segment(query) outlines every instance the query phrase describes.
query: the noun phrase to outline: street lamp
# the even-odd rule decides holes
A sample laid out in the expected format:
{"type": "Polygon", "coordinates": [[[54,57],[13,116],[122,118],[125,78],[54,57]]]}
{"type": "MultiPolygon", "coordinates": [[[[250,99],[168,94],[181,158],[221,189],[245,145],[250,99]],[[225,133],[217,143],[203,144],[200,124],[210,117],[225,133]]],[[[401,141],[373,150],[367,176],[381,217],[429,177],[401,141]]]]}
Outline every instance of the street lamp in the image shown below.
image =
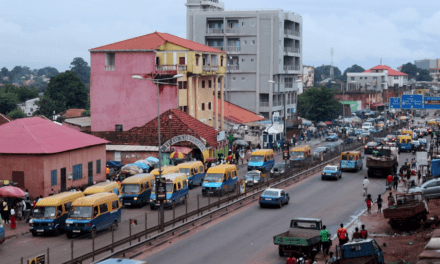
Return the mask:
{"type": "MultiPolygon", "coordinates": [[[[164,82],[160,82],[160,81],[177,79],[183,77],[183,75],[181,74],[177,74],[170,78],[156,79],[158,80],[154,79],[145,78],[139,75],[133,75],[132,78],[134,79],[151,81],[157,85],[157,91],[158,115],[157,120],[158,118],[158,148],[159,170],[159,174],[157,178],[156,176],[156,182],[155,186],[156,186],[155,190],[156,194],[156,200],[158,200],[158,182],[162,179],[161,168],[162,159],[161,146],[161,141],[160,118],[160,99],[159,94],[160,88],[160,84],[164,84],[168,85],[177,86],[177,84],[172,84],[164,82]]],[[[160,229],[162,233],[164,230],[164,211],[163,200],[160,200],[160,229]]]]}

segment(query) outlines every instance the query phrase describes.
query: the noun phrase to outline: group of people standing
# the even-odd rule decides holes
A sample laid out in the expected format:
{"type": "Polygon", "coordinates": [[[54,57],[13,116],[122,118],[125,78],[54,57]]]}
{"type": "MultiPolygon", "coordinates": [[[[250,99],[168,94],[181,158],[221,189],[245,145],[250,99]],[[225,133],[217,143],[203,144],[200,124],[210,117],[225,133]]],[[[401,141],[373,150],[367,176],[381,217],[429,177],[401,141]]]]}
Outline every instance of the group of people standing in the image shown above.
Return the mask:
{"type": "Polygon", "coordinates": [[[25,200],[29,199],[29,196],[27,188],[25,194],[25,199],[17,198],[5,198],[0,200],[0,210],[1,216],[4,221],[5,224],[10,224],[11,229],[16,229],[17,224],[17,220],[20,221],[23,219],[26,219],[27,216],[25,214],[27,207],[25,200]]]}

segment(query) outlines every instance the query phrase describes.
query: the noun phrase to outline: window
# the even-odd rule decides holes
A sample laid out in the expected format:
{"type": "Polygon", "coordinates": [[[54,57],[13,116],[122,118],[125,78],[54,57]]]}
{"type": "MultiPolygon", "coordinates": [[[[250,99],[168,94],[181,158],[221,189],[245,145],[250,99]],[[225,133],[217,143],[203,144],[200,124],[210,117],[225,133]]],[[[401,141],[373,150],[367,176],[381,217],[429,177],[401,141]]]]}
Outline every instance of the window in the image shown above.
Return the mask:
{"type": "Polygon", "coordinates": [[[178,182],[178,189],[182,189],[180,188],[182,187],[180,182],[178,182]]]}
{"type": "Polygon", "coordinates": [[[245,59],[243,57],[242,62],[245,62],[245,59]]]}
{"type": "Polygon", "coordinates": [[[100,174],[101,172],[101,160],[100,159],[96,161],[96,174],[100,174]]]}
{"type": "Polygon", "coordinates": [[[221,65],[219,66],[223,67],[223,63],[224,57],[222,56],[221,55],[220,60],[221,65]]]}
{"type": "Polygon", "coordinates": [[[246,80],[245,79],[245,77],[242,77],[242,81],[246,80]]]}
{"type": "Polygon", "coordinates": [[[178,82],[179,88],[180,89],[187,89],[187,82],[185,81],[183,82],[178,82]]]}
{"type": "Polygon", "coordinates": [[[255,45],[256,41],[254,40],[252,40],[252,44],[255,45]]]}
{"type": "Polygon", "coordinates": [[[98,206],[95,206],[94,208],[94,212],[93,217],[97,216],[99,213],[98,206]]]}
{"type": "Polygon", "coordinates": [[[196,66],[199,66],[199,57],[196,57],[196,66]]]}
{"type": "Polygon", "coordinates": [[[183,112],[188,113],[188,106],[183,106],[183,112]]]}
{"type": "Polygon", "coordinates": [[[52,170],[51,173],[51,186],[56,186],[57,184],[57,170],[52,170]]]}
{"type": "Polygon", "coordinates": [[[78,165],[73,165],[73,180],[83,179],[82,178],[82,164],[76,164],[78,165]]]}
{"type": "Polygon", "coordinates": [[[208,88],[211,88],[212,86],[212,81],[210,80],[208,80],[208,88]]]}
{"type": "Polygon", "coordinates": [[[242,22],[242,26],[245,26],[245,22],[242,22]]]}
{"type": "Polygon", "coordinates": [[[64,203],[64,207],[66,212],[70,212],[71,208],[71,204],[73,203],[70,202],[65,204],[64,203]]]}
{"type": "Polygon", "coordinates": [[[206,110],[205,109],[205,103],[202,103],[202,111],[206,110]]]}
{"type": "Polygon", "coordinates": [[[108,210],[107,204],[105,203],[100,205],[99,206],[99,207],[101,214],[107,212],[108,210]]]}
{"type": "Polygon", "coordinates": [[[244,44],[246,45],[247,44],[247,40],[244,40],[244,44]]]}
{"type": "Polygon", "coordinates": [[[210,101],[208,104],[208,110],[212,110],[212,104],[210,101]]]}
{"type": "Polygon", "coordinates": [[[202,88],[205,88],[205,81],[202,81],[202,88]]]}
{"type": "Polygon", "coordinates": [[[236,78],[237,77],[232,77],[232,81],[233,79],[235,82],[236,78]]]}
{"type": "Polygon", "coordinates": [[[184,65],[187,63],[185,61],[185,57],[179,57],[179,65],[184,65]]]}
{"type": "Polygon", "coordinates": [[[203,166],[200,166],[199,169],[200,172],[203,172],[203,166]]]}
{"type": "Polygon", "coordinates": [[[355,79],[355,77],[351,77],[351,80],[354,81],[355,79]]]}
{"type": "Polygon", "coordinates": [[[255,22],[251,22],[251,26],[254,27],[255,26],[255,22]]]}
{"type": "Polygon", "coordinates": [[[254,59],[252,57],[251,62],[254,62],[254,59]]]}
{"type": "Polygon", "coordinates": [[[398,80],[400,78],[398,76],[394,76],[394,80],[398,80]]]}
{"type": "Polygon", "coordinates": [[[105,70],[108,71],[115,71],[115,53],[105,53],[105,70]]]}
{"type": "Polygon", "coordinates": [[[115,131],[123,131],[123,125],[121,124],[116,124],[115,127],[115,131]]]}
{"type": "Polygon", "coordinates": [[[91,161],[89,162],[88,163],[88,177],[92,177],[93,175],[93,162],[91,161]]]}
{"type": "Polygon", "coordinates": [[[118,200],[116,200],[112,202],[112,210],[114,210],[118,208],[119,208],[119,204],[118,200]]]}
{"type": "Polygon", "coordinates": [[[234,170],[233,173],[233,177],[236,177],[237,175],[237,171],[234,170]]]}
{"type": "Polygon", "coordinates": [[[184,188],[187,187],[187,181],[183,181],[183,186],[184,188]]]}

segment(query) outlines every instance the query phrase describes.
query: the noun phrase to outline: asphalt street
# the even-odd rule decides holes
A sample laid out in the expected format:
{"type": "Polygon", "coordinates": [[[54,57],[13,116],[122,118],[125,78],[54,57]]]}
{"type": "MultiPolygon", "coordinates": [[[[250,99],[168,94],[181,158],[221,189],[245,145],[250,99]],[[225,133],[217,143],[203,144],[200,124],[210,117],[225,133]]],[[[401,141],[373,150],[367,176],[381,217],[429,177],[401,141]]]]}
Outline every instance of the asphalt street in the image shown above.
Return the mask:
{"type": "MultiPolygon", "coordinates": [[[[9,239],[0,246],[0,255],[2,264],[11,263],[20,263],[20,258],[23,257],[25,262],[31,257],[46,253],[48,247],[50,249],[50,257],[51,263],[61,263],[71,259],[71,240],[67,239],[65,234],[55,237],[51,235],[34,237],[29,233],[24,235],[9,239]]],[[[137,226],[131,226],[133,234],[143,231],[145,228],[145,214],[147,214],[147,227],[152,227],[158,225],[158,210],[151,210],[148,205],[141,208],[122,208],[122,221],[114,234],[115,241],[129,236],[129,219],[135,219],[139,222],[137,226]]],[[[73,239],[74,257],[82,255],[91,251],[93,247],[93,242],[89,235],[73,239]]],[[[192,211],[197,209],[197,195],[199,194],[200,207],[208,205],[208,198],[201,196],[201,187],[196,187],[189,192],[188,212],[192,211]]],[[[99,248],[105,245],[111,244],[112,238],[112,233],[108,230],[100,231],[95,239],[95,248],[99,248]]],[[[175,213],[175,217],[185,214],[186,209],[185,205],[180,204],[176,206],[175,213]]],[[[316,147],[327,144],[315,139],[307,143],[311,146],[312,152],[316,147]]],[[[247,164],[238,166],[239,178],[243,178],[247,171],[247,164]]],[[[165,221],[173,220],[173,211],[169,209],[165,211],[165,221]]],[[[278,163],[282,161],[281,154],[275,156],[278,163]]],[[[211,197],[211,202],[216,201],[217,197],[211,197]]]]}

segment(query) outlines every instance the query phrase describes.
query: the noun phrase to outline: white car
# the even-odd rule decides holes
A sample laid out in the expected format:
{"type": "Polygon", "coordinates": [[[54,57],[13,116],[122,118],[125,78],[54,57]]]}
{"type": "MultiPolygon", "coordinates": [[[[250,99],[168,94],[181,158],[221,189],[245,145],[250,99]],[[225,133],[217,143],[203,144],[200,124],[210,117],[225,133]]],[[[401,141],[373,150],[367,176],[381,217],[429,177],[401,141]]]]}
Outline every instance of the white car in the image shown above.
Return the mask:
{"type": "Polygon", "coordinates": [[[369,128],[373,128],[373,127],[372,123],[368,122],[366,122],[362,124],[362,129],[367,130],[371,129],[369,128]]]}

